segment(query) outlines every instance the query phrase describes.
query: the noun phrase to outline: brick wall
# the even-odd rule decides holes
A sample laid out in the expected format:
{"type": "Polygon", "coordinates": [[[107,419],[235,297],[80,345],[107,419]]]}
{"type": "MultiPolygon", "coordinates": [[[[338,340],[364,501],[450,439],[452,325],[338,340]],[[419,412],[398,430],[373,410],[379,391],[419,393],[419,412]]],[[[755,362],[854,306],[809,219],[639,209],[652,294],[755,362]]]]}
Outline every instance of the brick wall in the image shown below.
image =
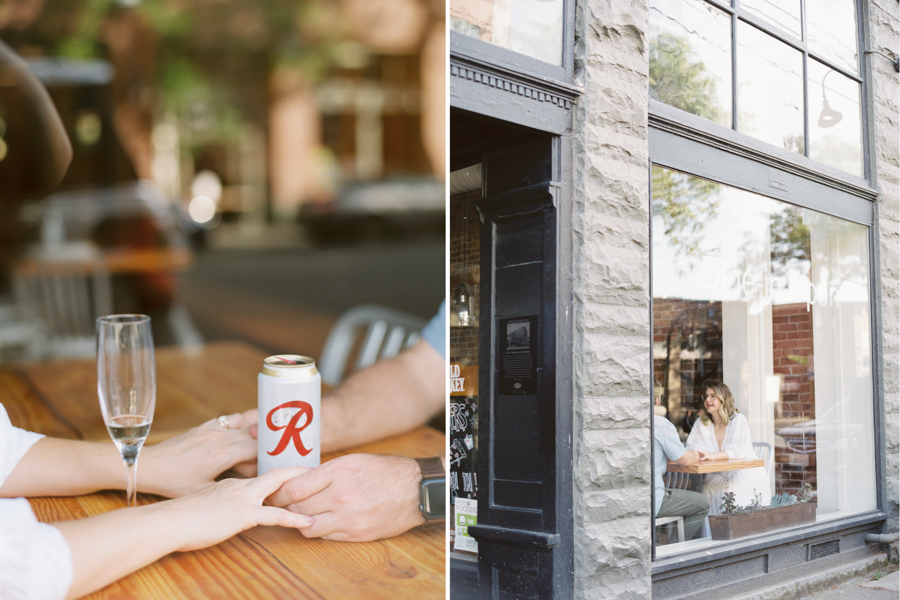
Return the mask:
{"type": "MultiPolygon", "coordinates": [[[[808,311],[805,303],[774,306],[772,312],[774,373],[783,376],[781,402],[774,407],[776,431],[786,425],[799,423],[815,418],[815,395],[814,390],[812,312],[808,311]]],[[[778,492],[798,493],[805,481],[816,487],[816,459],[814,443],[805,447],[802,439],[792,438],[786,440],[786,444],[775,444],[775,487],[778,492]]]]}

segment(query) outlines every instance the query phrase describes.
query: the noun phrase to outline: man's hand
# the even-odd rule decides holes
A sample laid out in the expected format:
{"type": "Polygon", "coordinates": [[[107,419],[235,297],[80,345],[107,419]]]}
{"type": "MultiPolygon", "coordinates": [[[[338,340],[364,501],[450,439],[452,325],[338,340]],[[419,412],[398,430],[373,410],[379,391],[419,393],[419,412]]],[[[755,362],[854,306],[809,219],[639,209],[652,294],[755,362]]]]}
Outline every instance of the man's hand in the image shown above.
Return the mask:
{"type": "Polygon", "coordinates": [[[315,521],[312,526],[300,530],[303,535],[310,538],[321,537],[331,540],[360,542],[393,537],[425,522],[419,509],[419,483],[422,477],[421,470],[416,461],[405,457],[363,454],[349,454],[335,459],[288,481],[267,499],[267,503],[279,507],[284,507],[293,512],[314,517],[315,521]]]}

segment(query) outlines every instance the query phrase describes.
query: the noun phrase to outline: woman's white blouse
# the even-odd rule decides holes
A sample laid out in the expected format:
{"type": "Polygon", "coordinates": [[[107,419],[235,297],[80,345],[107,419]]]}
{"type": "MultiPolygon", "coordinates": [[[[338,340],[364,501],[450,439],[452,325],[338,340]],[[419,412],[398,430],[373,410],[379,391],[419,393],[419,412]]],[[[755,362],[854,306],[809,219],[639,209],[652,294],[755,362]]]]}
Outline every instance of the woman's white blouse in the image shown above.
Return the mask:
{"type": "MultiPolygon", "coordinates": [[[[37,521],[27,500],[23,498],[0,499],[0,596],[5,600],[35,599],[46,600],[64,599],[71,585],[73,576],[72,554],[66,540],[57,528],[37,521]]],[[[16,465],[34,443],[44,436],[17,428],[12,425],[4,407],[0,404],[0,487],[16,465]]]]}
{"type": "Polygon", "coordinates": [[[749,425],[746,418],[740,413],[735,413],[731,422],[726,429],[725,436],[720,450],[715,435],[713,423],[703,424],[702,420],[697,420],[691,432],[685,445],[688,450],[698,449],[707,452],[726,452],[730,460],[743,459],[753,459],[757,458],[753,448],[749,425]]]}

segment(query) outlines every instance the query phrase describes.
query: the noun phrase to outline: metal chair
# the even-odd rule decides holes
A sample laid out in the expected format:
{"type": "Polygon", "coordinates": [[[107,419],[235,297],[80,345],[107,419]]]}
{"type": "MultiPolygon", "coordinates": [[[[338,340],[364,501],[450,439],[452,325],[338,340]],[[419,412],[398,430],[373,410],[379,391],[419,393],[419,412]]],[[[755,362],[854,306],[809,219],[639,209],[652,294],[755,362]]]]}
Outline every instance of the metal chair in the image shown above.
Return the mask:
{"type": "Polygon", "coordinates": [[[67,243],[40,247],[13,267],[13,287],[19,312],[23,319],[37,325],[42,332],[39,355],[46,357],[92,356],[95,352],[95,318],[111,312],[112,300],[110,278],[98,249],[90,243],[67,243]]]}
{"type": "Polygon", "coordinates": [[[657,527],[674,522],[676,523],[676,542],[684,542],[684,533],[683,516],[671,516],[669,517],[655,517],[655,526],[657,527]]]}
{"type": "Polygon", "coordinates": [[[345,312],[338,320],[331,330],[325,343],[318,364],[322,381],[331,385],[337,385],[347,375],[358,369],[368,366],[379,360],[397,355],[401,350],[414,344],[421,339],[419,334],[427,322],[423,318],[385,307],[373,305],[361,305],[345,312]]]}
{"type": "Polygon", "coordinates": [[[683,472],[665,472],[665,484],[666,488],[681,489],[690,489],[690,474],[683,472]]]}
{"type": "Polygon", "coordinates": [[[751,444],[757,456],[765,461],[765,467],[770,478],[771,478],[773,467],[773,448],[771,444],[764,442],[755,442],[751,444]]]}
{"type": "MultiPolygon", "coordinates": [[[[689,489],[690,485],[690,474],[681,472],[665,472],[665,487],[676,489],[689,489]]],[[[657,527],[671,523],[676,523],[677,537],[676,541],[680,542],[684,540],[684,532],[683,517],[679,516],[672,516],[668,517],[657,517],[655,520],[655,526],[657,527]]]]}

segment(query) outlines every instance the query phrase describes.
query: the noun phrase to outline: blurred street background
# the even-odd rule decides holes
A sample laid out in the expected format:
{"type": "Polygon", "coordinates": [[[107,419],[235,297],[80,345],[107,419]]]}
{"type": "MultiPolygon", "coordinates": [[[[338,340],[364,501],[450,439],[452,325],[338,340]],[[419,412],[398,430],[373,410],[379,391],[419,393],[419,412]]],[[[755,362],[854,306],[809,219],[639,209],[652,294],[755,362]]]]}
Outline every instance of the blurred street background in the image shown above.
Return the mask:
{"type": "Polygon", "coordinates": [[[444,1],[432,0],[19,0],[0,3],[0,39],[24,58],[48,90],[72,140],[74,159],[60,187],[48,196],[12,201],[17,186],[28,177],[29,124],[5,118],[16,101],[15,88],[0,80],[0,208],[0,360],[40,359],[91,353],[95,312],[142,312],[154,317],[157,345],[238,338],[275,352],[318,353],[333,322],[344,310],[363,303],[378,304],[429,318],[445,295],[445,200],[444,1]]]}

